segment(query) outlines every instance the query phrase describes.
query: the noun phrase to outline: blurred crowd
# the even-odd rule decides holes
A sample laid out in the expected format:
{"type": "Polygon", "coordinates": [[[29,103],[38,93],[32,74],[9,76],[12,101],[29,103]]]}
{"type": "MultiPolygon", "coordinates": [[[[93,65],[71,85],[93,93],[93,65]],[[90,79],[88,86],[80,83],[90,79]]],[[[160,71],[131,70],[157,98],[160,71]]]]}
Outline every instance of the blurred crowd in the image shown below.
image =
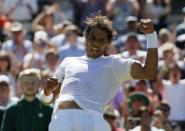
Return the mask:
{"type": "Polygon", "coordinates": [[[117,54],[124,58],[135,59],[143,63],[145,62],[147,49],[145,35],[138,31],[138,23],[140,19],[147,18],[152,19],[155,29],[158,34],[158,45],[159,61],[158,74],[155,80],[150,81],[146,80],[134,80],[123,82],[122,86],[115,96],[106,107],[104,117],[109,123],[113,131],[185,131],[185,105],[184,101],[185,89],[185,7],[181,9],[181,13],[177,14],[177,17],[182,17],[182,22],[171,25],[168,20],[171,14],[172,6],[170,0],[0,0],[0,125],[2,121],[2,131],[7,131],[16,130],[8,128],[6,123],[14,125],[19,131],[40,130],[38,131],[46,130],[51,116],[52,106],[48,106],[44,105],[40,102],[38,94],[45,86],[46,79],[52,76],[58,66],[64,58],[73,56],[73,57],[85,55],[85,41],[83,33],[86,26],[84,21],[88,17],[98,12],[109,17],[112,21],[113,25],[116,30],[114,39],[105,52],[105,55],[110,55],[117,54]],[[17,115],[9,116],[7,112],[20,114],[24,114],[20,117],[17,115]],[[43,118],[41,123],[43,128],[35,123],[43,118]],[[17,111],[19,107],[26,112],[26,114],[17,111]],[[27,123],[23,122],[19,123],[15,121],[27,119],[27,123]],[[26,102],[22,98],[22,96],[27,96],[26,102]],[[21,128],[15,126],[17,123],[21,128]],[[44,112],[40,113],[41,109],[44,112]]]}

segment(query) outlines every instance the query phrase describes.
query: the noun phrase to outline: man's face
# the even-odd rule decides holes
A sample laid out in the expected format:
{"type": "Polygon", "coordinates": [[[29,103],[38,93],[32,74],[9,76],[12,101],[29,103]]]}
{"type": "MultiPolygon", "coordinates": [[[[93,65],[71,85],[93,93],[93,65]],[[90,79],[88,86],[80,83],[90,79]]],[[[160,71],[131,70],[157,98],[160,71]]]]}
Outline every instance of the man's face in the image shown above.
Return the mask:
{"type": "Polygon", "coordinates": [[[17,32],[12,32],[12,36],[14,40],[15,41],[19,43],[20,42],[23,40],[24,40],[24,36],[23,31],[15,31],[17,32]]]}
{"type": "Polygon", "coordinates": [[[97,58],[103,55],[107,45],[109,44],[108,37],[106,32],[100,29],[96,28],[94,28],[94,30],[93,28],[87,37],[86,40],[87,41],[86,44],[86,48],[87,56],[91,58],[97,58]]]}
{"type": "Polygon", "coordinates": [[[22,91],[25,96],[35,96],[37,94],[39,86],[39,81],[37,77],[35,76],[30,76],[32,75],[28,76],[24,76],[21,81],[21,85],[22,91]]]}
{"type": "Polygon", "coordinates": [[[7,83],[3,82],[1,83],[0,84],[0,102],[1,100],[2,104],[5,104],[9,99],[9,94],[10,90],[9,89],[9,85],[7,83]]]}
{"type": "Polygon", "coordinates": [[[170,80],[174,83],[178,83],[181,78],[182,74],[180,69],[177,67],[172,68],[169,72],[169,74],[170,80]]]}
{"type": "Polygon", "coordinates": [[[136,50],[139,49],[139,43],[137,39],[133,37],[134,38],[129,38],[126,43],[127,43],[127,48],[132,50],[136,50]]]}

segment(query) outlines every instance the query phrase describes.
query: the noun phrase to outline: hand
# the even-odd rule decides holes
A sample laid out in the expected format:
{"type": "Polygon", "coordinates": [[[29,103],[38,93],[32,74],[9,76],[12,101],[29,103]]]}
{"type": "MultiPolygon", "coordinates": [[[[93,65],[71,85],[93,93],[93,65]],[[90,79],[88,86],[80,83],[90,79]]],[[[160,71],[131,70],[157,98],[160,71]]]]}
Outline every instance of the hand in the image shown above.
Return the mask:
{"type": "Polygon", "coordinates": [[[145,34],[153,33],[155,31],[154,28],[152,21],[149,19],[141,19],[138,25],[140,31],[144,33],[145,34]]]}
{"type": "Polygon", "coordinates": [[[60,84],[56,78],[50,77],[47,81],[46,83],[46,87],[44,89],[44,94],[47,96],[51,94],[53,91],[54,93],[54,91],[60,84]]]}

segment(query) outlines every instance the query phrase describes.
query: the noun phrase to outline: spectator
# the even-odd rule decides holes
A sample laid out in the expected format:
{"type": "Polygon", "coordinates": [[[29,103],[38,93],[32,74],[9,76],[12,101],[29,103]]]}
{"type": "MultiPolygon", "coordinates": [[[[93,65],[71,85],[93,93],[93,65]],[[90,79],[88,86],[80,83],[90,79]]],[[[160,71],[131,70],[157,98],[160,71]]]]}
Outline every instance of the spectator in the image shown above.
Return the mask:
{"type": "Polygon", "coordinates": [[[171,0],[151,0],[153,1],[149,1],[151,2],[147,4],[146,9],[146,14],[147,18],[151,18],[154,23],[155,29],[156,27],[157,32],[162,28],[166,28],[167,26],[166,20],[168,15],[169,15],[171,10],[171,5],[170,7],[171,0]]]}
{"type": "Polygon", "coordinates": [[[23,94],[23,98],[15,104],[9,107],[5,112],[1,128],[1,131],[12,131],[16,130],[21,131],[30,131],[28,130],[37,131],[46,131],[48,130],[48,126],[51,118],[52,108],[49,106],[43,105],[40,101],[36,96],[39,87],[40,79],[39,71],[35,69],[29,69],[22,71],[19,76],[19,78],[23,94]]]}
{"type": "Polygon", "coordinates": [[[174,122],[178,123],[181,127],[181,129],[185,129],[185,104],[182,103],[184,103],[185,81],[184,79],[181,79],[182,74],[180,68],[176,63],[167,68],[162,70],[161,71],[158,75],[157,80],[157,87],[159,91],[162,95],[163,101],[165,101],[170,104],[168,105],[171,107],[171,111],[169,116],[169,120],[172,122],[174,122]],[[163,80],[163,78],[166,73],[168,73],[169,80],[163,80]]]}
{"type": "Polygon", "coordinates": [[[10,79],[9,80],[8,76],[4,75],[0,75],[0,106],[4,106],[6,108],[12,104],[18,101],[18,98],[17,97],[13,97],[11,94],[10,79]]]}
{"type": "Polygon", "coordinates": [[[27,29],[31,29],[30,27],[30,23],[34,15],[37,13],[38,9],[37,0],[12,0],[14,1],[10,0],[4,0],[3,3],[3,9],[5,13],[11,21],[18,21],[24,24],[27,29]]]}
{"type": "Polygon", "coordinates": [[[22,70],[22,66],[24,55],[30,52],[32,52],[32,42],[28,40],[25,39],[25,35],[24,28],[22,24],[18,22],[14,22],[13,24],[12,22],[11,29],[11,35],[12,35],[11,39],[4,42],[2,46],[2,50],[7,51],[11,58],[11,62],[14,63],[14,71],[16,75],[22,70]]]}
{"type": "Polygon", "coordinates": [[[36,68],[41,69],[41,70],[45,68],[46,64],[46,60],[45,58],[46,52],[48,48],[49,40],[47,33],[44,31],[36,31],[34,35],[34,39],[33,43],[34,51],[25,55],[23,63],[23,67],[24,69],[29,68],[36,68]]]}
{"type": "Polygon", "coordinates": [[[129,116],[135,117],[139,117],[140,108],[143,106],[149,107],[150,106],[150,102],[148,97],[145,93],[136,91],[136,92],[131,93],[128,98],[128,102],[129,112],[130,115],[129,116]]]}
{"type": "Polygon", "coordinates": [[[66,21],[62,24],[64,24],[63,30],[60,34],[55,36],[52,38],[51,39],[51,45],[52,43],[55,47],[56,45],[56,48],[60,48],[60,46],[64,46],[62,45],[66,44],[66,40],[67,38],[65,34],[67,33],[64,33],[68,30],[71,30],[72,32],[76,32],[77,36],[78,35],[76,39],[78,40],[76,40],[77,44],[82,44],[83,46],[84,42],[84,38],[79,36],[79,32],[80,33],[78,28],[76,27],[78,26],[76,26],[71,23],[69,22],[71,21],[66,21]]]}
{"type": "Polygon", "coordinates": [[[62,61],[64,58],[73,56],[75,57],[84,55],[85,53],[84,43],[80,43],[77,38],[78,38],[79,31],[77,27],[74,25],[70,25],[66,27],[65,30],[65,39],[63,41],[63,47],[62,45],[59,49],[59,59],[62,61]]]}
{"type": "Polygon", "coordinates": [[[159,45],[163,45],[163,44],[168,42],[172,42],[172,35],[170,31],[166,28],[161,28],[163,29],[160,29],[158,34],[159,40],[159,45]]]}
{"type": "Polygon", "coordinates": [[[55,7],[56,5],[56,10],[54,14],[55,23],[57,23],[55,24],[59,23],[64,20],[68,20],[74,22],[75,7],[75,3],[74,0],[60,0],[54,3],[55,7]]]}
{"type": "Polygon", "coordinates": [[[53,48],[52,50],[52,48],[50,49],[46,52],[46,69],[51,77],[52,75],[53,77],[55,70],[56,72],[56,69],[59,63],[59,56],[57,50],[53,48]]]}
{"type": "MultiPolygon", "coordinates": [[[[115,41],[116,45],[119,49],[123,48],[125,46],[128,35],[132,33],[134,34],[134,32],[137,36],[137,37],[142,49],[146,50],[147,46],[146,48],[146,39],[144,35],[139,32],[138,33],[138,28],[137,17],[133,16],[128,16],[125,21],[126,21],[126,29],[127,33],[126,33],[122,35],[122,33],[115,41]]],[[[120,50],[122,51],[124,49],[120,50]]]]}
{"type": "Polygon", "coordinates": [[[128,34],[126,41],[125,49],[126,48],[122,53],[121,51],[121,56],[124,58],[129,58],[133,59],[138,60],[142,63],[144,63],[146,58],[145,59],[146,53],[147,52],[140,50],[140,43],[137,37],[137,34],[133,33],[129,33],[131,34],[128,34]]]}
{"type": "Polygon", "coordinates": [[[54,28],[55,23],[54,18],[54,13],[56,10],[55,6],[53,5],[51,6],[45,6],[42,12],[41,12],[33,19],[32,24],[32,31],[35,32],[41,30],[43,30],[47,32],[49,37],[50,38],[54,36],[55,36],[55,32],[53,26],[54,28]]]}
{"type": "MultiPolygon", "coordinates": [[[[162,57],[163,59],[159,61],[159,70],[166,68],[168,68],[176,63],[177,63],[179,67],[183,69],[185,65],[184,66],[184,62],[178,59],[179,55],[179,54],[178,50],[179,51],[175,46],[173,43],[166,43],[162,46],[160,47],[162,48],[158,48],[162,51],[163,57],[162,57]]],[[[167,78],[167,76],[163,77],[166,78],[167,78]]]]}
{"type": "Polygon", "coordinates": [[[15,84],[16,86],[15,82],[16,83],[14,74],[12,74],[12,67],[13,69],[12,64],[10,57],[7,52],[3,51],[0,51],[0,74],[3,74],[8,76],[10,80],[11,94],[14,95],[16,94],[15,84]]]}
{"type": "Polygon", "coordinates": [[[156,127],[151,126],[152,116],[152,115],[149,111],[147,107],[142,106],[140,109],[140,116],[141,120],[140,125],[130,130],[131,131],[164,131],[166,130],[156,128],[156,127]]]}
{"type": "Polygon", "coordinates": [[[168,120],[168,117],[170,113],[170,108],[169,104],[165,103],[167,102],[162,101],[159,105],[158,107],[154,112],[154,119],[153,123],[155,124],[152,124],[159,128],[165,129],[167,131],[181,131],[179,125],[177,124],[175,125],[168,120]]]}
{"type": "Polygon", "coordinates": [[[140,9],[139,4],[137,1],[131,0],[117,0],[111,1],[113,0],[108,0],[106,9],[107,13],[107,15],[111,18],[112,18],[114,28],[118,31],[118,34],[124,33],[126,28],[126,23],[125,19],[129,16],[136,16],[136,18],[140,9]]]}

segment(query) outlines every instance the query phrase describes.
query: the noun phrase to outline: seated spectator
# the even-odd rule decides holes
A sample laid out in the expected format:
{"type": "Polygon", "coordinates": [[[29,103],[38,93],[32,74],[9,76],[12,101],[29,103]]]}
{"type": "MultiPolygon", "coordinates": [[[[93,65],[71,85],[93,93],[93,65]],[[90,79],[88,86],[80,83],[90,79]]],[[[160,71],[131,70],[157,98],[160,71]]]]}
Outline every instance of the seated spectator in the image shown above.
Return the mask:
{"type": "Polygon", "coordinates": [[[59,49],[59,59],[62,61],[64,58],[69,57],[74,57],[81,56],[85,54],[85,51],[84,44],[79,42],[78,39],[78,35],[79,31],[77,27],[74,25],[70,25],[66,27],[65,30],[65,38],[63,42],[63,47],[62,45],[59,49]]]}
{"type": "Polygon", "coordinates": [[[10,82],[10,78],[9,80],[8,76],[4,75],[0,75],[0,106],[4,106],[6,108],[12,104],[17,102],[18,100],[18,98],[17,97],[13,97],[11,94],[10,82]]]}
{"type": "Polygon", "coordinates": [[[126,41],[125,49],[122,53],[121,51],[121,56],[124,58],[131,58],[137,60],[138,60],[142,63],[146,62],[145,61],[146,51],[144,51],[140,50],[140,43],[137,37],[137,34],[135,33],[131,33],[129,34],[128,35],[126,41]]]}
{"type": "MultiPolygon", "coordinates": [[[[159,61],[159,72],[164,69],[165,71],[165,68],[169,68],[169,67],[174,65],[175,63],[179,65],[178,66],[181,68],[181,72],[183,72],[183,67],[184,69],[185,63],[181,60],[179,60],[179,55],[178,50],[173,43],[166,43],[161,47],[162,53],[163,55],[162,60],[159,61]]],[[[167,79],[167,76],[165,76],[163,77],[167,79]]]]}
{"type": "Polygon", "coordinates": [[[128,16],[125,21],[126,21],[126,27],[127,33],[122,34],[116,38],[115,42],[117,47],[119,47],[117,48],[121,50],[119,51],[123,51],[124,49],[123,47],[125,46],[127,38],[130,33],[135,33],[140,44],[142,49],[146,50],[147,49],[146,44],[146,39],[143,33],[142,35],[139,31],[138,33],[138,26],[137,17],[133,16],[128,16]]]}
{"type": "Polygon", "coordinates": [[[28,40],[25,39],[25,32],[24,28],[22,24],[18,22],[14,22],[13,24],[12,22],[11,29],[11,35],[12,35],[11,39],[4,42],[2,46],[2,50],[7,51],[11,58],[12,63],[14,63],[14,69],[13,67],[15,74],[18,74],[22,69],[22,65],[23,59],[25,54],[32,52],[32,42],[28,40]]]}
{"type": "Polygon", "coordinates": [[[150,106],[150,102],[148,97],[145,93],[136,91],[132,93],[131,93],[128,98],[128,104],[130,116],[134,117],[138,117],[139,116],[140,108],[143,106],[149,107],[150,106]]]}
{"type": "Polygon", "coordinates": [[[157,32],[162,28],[166,28],[167,27],[167,23],[166,20],[170,13],[171,9],[171,0],[153,0],[149,1],[146,2],[149,2],[145,5],[147,5],[146,8],[146,17],[152,19],[152,20],[154,24],[154,26],[157,32]]]}
{"type": "Polygon", "coordinates": [[[42,12],[41,12],[33,19],[32,24],[32,31],[34,32],[38,31],[38,27],[41,27],[41,29],[47,32],[49,38],[53,38],[51,37],[55,36],[55,32],[53,26],[54,28],[55,23],[54,16],[54,14],[56,10],[54,5],[50,5],[52,6],[46,6],[44,7],[42,12]]]}
{"type": "Polygon", "coordinates": [[[47,70],[50,76],[53,76],[54,72],[55,72],[57,67],[59,64],[59,56],[57,50],[53,48],[49,49],[46,53],[46,57],[45,55],[46,59],[45,57],[46,61],[46,69],[44,70],[47,70]]]}
{"type": "Polygon", "coordinates": [[[25,55],[24,57],[23,66],[24,69],[31,68],[36,68],[41,69],[41,70],[45,68],[46,64],[45,61],[46,61],[45,57],[49,39],[47,33],[44,31],[36,31],[34,35],[34,39],[33,43],[34,51],[25,55]]]}
{"type": "Polygon", "coordinates": [[[108,17],[112,18],[114,28],[118,31],[118,34],[124,33],[126,28],[126,23],[125,19],[129,16],[137,16],[140,10],[140,7],[138,1],[128,0],[117,0],[111,1],[113,0],[108,0],[106,7],[106,9],[108,17]]]}
{"type": "Polygon", "coordinates": [[[10,20],[13,21],[18,21],[22,23],[26,23],[29,24],[29,23],[32,19],[33,15],[37,13],[38,9],[37,0],[27,1],[28,0],[16,1],[8,0],[4,0],[3,3],[3,9],[6,15],[9,16],[10,20]]]}
{"type": "Polygon", "coordinates": [[[3,51],[0,51],[0,74],[3,74],[8,76],[10,80],[11,93],[12,95],[16,95],[16,91],[15,86],[16,86],[15,81],[15,77],[16,77],[12,72],[12,67],[13,69],[12,64],[10,57],[7,52],[3,51]]]}
{"type": "Polygon", "coordinates": [[[141,107],[140,108],[140,119],[141,117],[140,125],[135,127],[136,128],[134,128],[129,131],[164,131],[166,130],[155,128],[157,127],[151,126],[152,116],[152,114],[150,112],[147,107],[143,106],[141,107]]]}
{"type": "Polygon", "coordinates": [[[170,107],[167,103],[162,101],[154,112],[154,118],[153,122],[152,122],[155,127],[161,128],[167,131],[181,131],[180,128],[181,127],[177,124],[175,124],[175,125],[168,120],[168,117],[170,113],[170,107]]]}
{"type": "Polygon", "coordinates": [[[15,130],[20,131],[30,131],[28,130],[35,131],[47,131],[51,117],[52,112],[52,108],[49,106],[44,105],[37,97],[38,90],[40,86],[40,74],[39,70],[35,69],[28,69],[23,71],[22,71],[19,76],[20,83],[23,94],[23,96],[21,100],[14,104],[10,106],[7,109],[4,115],[1,128],[1,131],[11,131],[15,130]]]}
{"type": "Polygon", "coordinates": [[[64,27],[61,33],[60,34],[55,36],[51,38],[51,44],[53,44],[56,48],[60,48],[62,46],[66,44],[67,36],[65,32],[68,30],[72,30],[73,33],[74,31],[77,36],[75,37],[77,37],[75,41],[76,41],[76,43],[80,45],[84,45],[84,39],[85,41],[84,37],[79,36],[79,32],[80,33],[78,28],[76,28],[78,27],[70,23],[70,21],[66,21],[62,24],[64,24],[64,27]]]}
{"type": "Polygon", "coordinates": [[[185,106],[184,101],[185,83],[185,79],[181,79],[182,74],[181,71],[180,67],[176,64],[174,64],[167,68],[162,70],[161,71],[158,75],[157,80],[157,85],[156,87],[162,95],[162,99],[168,103],[171,108],[170,114],[168,119],[172,122],[174,122],[178,123],[181,127],[181,129],[185,129],[185,106]],[[168,73],[169,80],[164,80],[163,78],[166,73],[168,73]]]}

